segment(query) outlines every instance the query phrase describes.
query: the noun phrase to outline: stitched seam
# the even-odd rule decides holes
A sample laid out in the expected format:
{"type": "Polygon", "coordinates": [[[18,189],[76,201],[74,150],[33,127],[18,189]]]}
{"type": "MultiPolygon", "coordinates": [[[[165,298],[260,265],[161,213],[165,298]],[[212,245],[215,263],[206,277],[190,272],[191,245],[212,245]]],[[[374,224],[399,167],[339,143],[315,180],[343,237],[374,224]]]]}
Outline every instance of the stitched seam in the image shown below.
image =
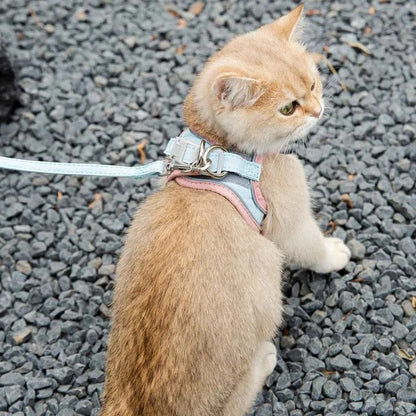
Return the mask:
{"type": "MultiPolygon", "coordinates": [[[[231,190],[220,185],[208,182],[199,182],[198,185],[202,186],[199,188],[194,188],[191,186],[190,187],[194,189],[199,189],[210,190],[219,194],[223,196],[231,202],[236,208],[250,226],[260,232],[260,227],[257,223],[252,217],[250,212],[247,209],[242,203],[238,196],[231,190]],[[232,201],[227,197],[227,193],[232,194],[238,201],[232,201]],[[249,217],[247,218],[241,213],[243,212],[249,217]],[[250,221],[249,223],[248,218],[250,221]]],[[[174,179],[180,184],[183,182],[188,185],[192,185],[196,184],[195,182],[188,178],[178,177],[174,179]]]]}

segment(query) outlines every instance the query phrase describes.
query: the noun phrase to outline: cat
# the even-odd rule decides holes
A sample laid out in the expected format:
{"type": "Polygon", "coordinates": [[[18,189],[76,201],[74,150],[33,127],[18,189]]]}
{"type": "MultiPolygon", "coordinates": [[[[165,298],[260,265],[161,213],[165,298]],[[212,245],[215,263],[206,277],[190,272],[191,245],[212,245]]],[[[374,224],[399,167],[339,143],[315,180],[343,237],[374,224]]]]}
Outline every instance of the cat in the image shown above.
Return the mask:
{"type": "Polygon", "coordinates": [[[184,119],[192,131],[210,142],[243,153],[263,156],[260,188],[267,204],[267,213],[260,232],[253,230],[230,202],[218,193],[182,187],[174,179],[140,206],[129,231],[118,267],[114,296],[112,326],[109,338],[102,412],[100,416],[242,416],[249,410],[276,362],[276,348],[271,341],[282,319],[281,271],[285,262],[326,274],[345,268],[351,253],[342,240],[323,236],[312,215],[307,183],[302,165],[296,156],[279,153],[287,143],[302,139],[321,117],[324,109],[320,77],[312,56],[299,41],[300,24],[303,6],[299,6],[283,17],[252,32],[236,37],[209,60],[195,81],[184,103],[184,119]]]}

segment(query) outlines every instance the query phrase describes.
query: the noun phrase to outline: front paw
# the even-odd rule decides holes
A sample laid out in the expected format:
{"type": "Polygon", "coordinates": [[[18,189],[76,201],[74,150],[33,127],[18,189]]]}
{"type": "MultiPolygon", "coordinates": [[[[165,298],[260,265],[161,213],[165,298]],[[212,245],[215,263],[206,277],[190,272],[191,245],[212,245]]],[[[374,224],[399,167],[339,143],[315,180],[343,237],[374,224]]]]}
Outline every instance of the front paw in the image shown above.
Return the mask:
{"type": "Polygon", "coordinates": [[[316,265],[312,270],[318,273],[328,273],[340,270],[344,268],[348,263],[350,259],[351,255],[350,249],[343,243],[343,241],[337,238],[330,237],[324,239],[325,249],[325,255],[322,262],[316,265]]]}

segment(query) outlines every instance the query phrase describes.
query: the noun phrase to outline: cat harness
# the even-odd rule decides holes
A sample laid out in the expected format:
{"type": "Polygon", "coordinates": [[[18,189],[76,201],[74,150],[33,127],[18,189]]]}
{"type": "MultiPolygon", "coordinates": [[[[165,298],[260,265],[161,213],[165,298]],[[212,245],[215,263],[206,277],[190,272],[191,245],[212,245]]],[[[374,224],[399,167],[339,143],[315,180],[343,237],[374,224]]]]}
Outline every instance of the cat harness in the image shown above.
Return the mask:
{"type": "Polygon", "coordinates": [[[262,156],[251,156],[229,151],[218,145],[212,145],[206,140],[193,133],[190,129],[186,129],[179,137],[171,139],[165,151],[167,157],[169,174],[168,181],[175,180],[178,185],[189,188],[212,191],[223,196],[231,202],[251,228],[261,232],[261,225],[267,211],[267,206],[259,185],[262,163],[262,156]]]}

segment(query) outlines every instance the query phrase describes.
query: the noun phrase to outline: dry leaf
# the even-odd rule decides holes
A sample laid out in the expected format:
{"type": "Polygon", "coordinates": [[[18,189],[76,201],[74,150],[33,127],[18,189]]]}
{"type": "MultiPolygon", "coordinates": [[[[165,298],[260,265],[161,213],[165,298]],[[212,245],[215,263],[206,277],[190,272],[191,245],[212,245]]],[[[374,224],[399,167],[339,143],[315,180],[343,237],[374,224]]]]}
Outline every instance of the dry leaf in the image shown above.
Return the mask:
{"type": "Polygon", "coordinates": [[[375,9],[374,5],[373,7],[372,5],[369,9],[369,13],[370,15],[374,15],[376,10],[375,9]]]}
{"type": "Polygon", "coordinates": [[[182,28],[181,29],[186,27],[187,25],[187,21],[184,19],[182,18],[178,20],[178,28],[182,28]]]}
{"type": "Polygon", "coordinates": [[[182,54],[186,48],[186,45],[183,44],[179,46],[176,50],[176,51],[178,54],[182,54]]]}
{"type": "Polygon", "coordinates": [[[359,42],[355,42],[347,40],[347,42],[346,43],[353,48],[359,49],[360,50],[364,53],[368,55],[370,54],[370,51],[366,46],[359,42]]]}
{"type": "Polygon", "coordinates": [[[336,226],[334,222],[333,221],[329,221],[328,225],[330,228],[330,230],[327,229],[324,233],[324,235],[328,235],[333,233],[336,229],[336,226]]]}
{"type": "Polygon", "coordinates": [[[348,180],[354,180],[355,176],[355,174],[349,174],[348,176],[348,180]]]}
{"type": "Polygon", "coordinates": [[[345,320],[351,315],[353,311],[352,310],[348,312],[340,319],[345,320]]]}
{"type": "Polygon", "coordinates": [[[371,28],[368,26],[367,26],[364,31],[364,35],[367,36],[371,34],[371,28]]]}
{"type": "Polygon", "coordinates": [[[409,354],[406,350],[402,349],[400,349],[398,353],[399,356],[404,359],[408,361],[413,361],[415,359],[415,355],[413,354],[409,354]]]}
{"type": "Polygon", "coordinates": [[[179,14],[175,9],[169,9],[168,11],[173,17],[178,18],[179,18],[180,15],[179,14]]]}
{"type": "Polygon", "coordinates": [[[36,24],[38,26],[43,29],[44,25],[43,24],[38,17],[35,11],[29,6],[28,5],[28,9],[30,13],[32,18],[36,24]]]}
{"type": "Polygon", "coordinates": [[[190,8],[189,11],[191,13],[195,16],[199,15],[202,11],[204,7],[204,3],[200,1],[196,1],[198,2],[193,3],[190,8]]]}
{"type": "Polygon", "coordinates": [[[146,160],[146,156],[145,151],[144,149],[148,142],[146,139],[144,139],[137,145],[136,149],[140,156],[140,163],[143,164],[144,164],[146,160]]]}
{"type": "Polygon", "coordinates": [[[356,279],[352,279],[351,282],[357,282],[359,283],[364,282],[364,279],[362,278],[354,278],[356,279]]]}
{"type": "Polygon", "coordinates": [[[416,308],[416,297],[414,296],[412,296],[412,301],[411,299],[412,306],[415,310],[416,308]]]}
{"type": "Polygon", "coordinates": [[[353,204],[349,195],[348,194],[345,194],[341,195],[341,201],[345,203],[348,207],[349,208],[353,208],[353,204]]]}
{"type": "MultiPolygon", "coordinates": [[[[338,73],[332,64],[327,57],[323,56],[323,58],[328,67],[333,74],[337,77],[339,82],[341,86],[344,91],[348,91],[348,90],[344,82],[339,79],[338,73]]],[[[325,51],[325,46],[324,49],[325,51]]]]}
{"type": "Polygon", "coordinates": [[[306,16],[322,15],[322,12],[320,10],[316,9],[309,9],[311,10],[307,10],[305,14],[306,14],[306,16]]]}
{"type": "Polygon", "coordinates": [[[331,370],[324,370],[321,372],[325,375],[331,375],[335,373],[335,371],[331,370]]]}
{"type": "Polygon", "coordinates": [[[18,41],[22,41],[24,38],[24,34],[25,33],[21,32],[17,34],[17,39],[18,41]]]}
{"type": "Polygon", "coordinates": [[[94,199],[93,200],[88,206],[89,210],[90,209],[94,208],[96,204],[100,202],[102,199],[102,195],[99,193],[98,193],[94,195],[94,199]]]}
{"type": "Polygon", "coordinates": [[[328,45],[324,45],[323,47],[323,51],[326,53],[329,53],[329,46],[328,45]]]}
{"type": "Polygon", "coordinates": [[[55,209],[57,212],[58,208],[58,204],[61,198],[63,197],[63,193],[60,191],[57,192],[57,197],[55,205],[55,209]]]}

